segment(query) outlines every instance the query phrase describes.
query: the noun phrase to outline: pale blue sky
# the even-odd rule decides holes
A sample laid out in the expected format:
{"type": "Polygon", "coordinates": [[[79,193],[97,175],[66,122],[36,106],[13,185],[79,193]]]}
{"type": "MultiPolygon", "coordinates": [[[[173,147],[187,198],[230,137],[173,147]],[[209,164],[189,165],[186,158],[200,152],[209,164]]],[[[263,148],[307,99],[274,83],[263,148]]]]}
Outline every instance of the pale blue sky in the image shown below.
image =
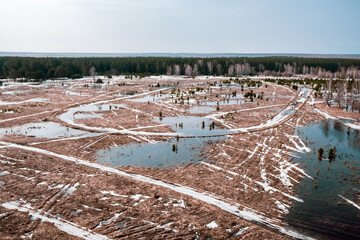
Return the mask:
{"type": "Polygon", "coordinates": [[[360,0],[169,0],[0,0],[0,51],[53,52],[114,52],[118,53],[141,52],[184,52],[207,53],[303,53],[360,54],[360,0]]]}

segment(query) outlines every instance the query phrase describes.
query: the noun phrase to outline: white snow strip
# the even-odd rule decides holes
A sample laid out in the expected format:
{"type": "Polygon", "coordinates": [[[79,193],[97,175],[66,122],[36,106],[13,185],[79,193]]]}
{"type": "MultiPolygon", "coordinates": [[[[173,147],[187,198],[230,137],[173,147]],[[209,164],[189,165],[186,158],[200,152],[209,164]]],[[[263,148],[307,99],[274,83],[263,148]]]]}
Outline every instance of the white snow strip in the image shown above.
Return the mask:
{"type": "Polygon", "coordinates": [[[43,114],[48,113],[52,113],[50,112],[58,111],[56,109],[51,111],[46,111],[38,113],[31,114],[17,117],[13,118],[6,119],[2,120],[0,120],[0,122],[5,122],[19,119],[29,117],[43,114]]]}
{"type": "Polygon", "coordinates": [[[232,171],[226,170],[222,168],[212,164],[204,162],[201,162],[201,164],[203,164],[218,170],[223,171],[224,171],[235,176],[236,176],[238,175],[239,174],[232,171]]]}
{"type": "Polygon", "coordinates": [[[325,112],[322,111],[313,105],[310,104],[313,108],[314,111],[322,115],[327,119],[336,120],[337,118],[330,115],[325,112]]]}
{"type": "Polygon", "coordinates": [[[249,229],[249,227],[242,227],[244,228],[240,228],[234,235],[234,236],[238,236],[242,235],[245,231],[249,229]]]}
{"type": "Polygon", "coordinates": [[[341,195],[337,195],[342,198],[355,207],[360,210],[360,206],[355,203],[352,201],[346,198],[341,195]]]}
{"type": "Polygon", "coordinates": [[[83,147],[81,148],[85,149],[101,141],[107,137],[109,136],[107,135],[105,135],[99,138],[99,139],[92,142],[87,145],[86,145],[83,147]]]}
{"type": "Polygon", "coordinates": [[[264,182],[255,181],[255,183],[256,183],[264,188],[265,191],[271,191],[278,192],[287,197],[294,200],[299,202],[303,202],[303,200],[295,196],[290,195],[279,190],[273,187],[269,186],[267,182],[262,183],[264,182]]]}
{"type": "Polygon", "coordinates": [[[103,211],[101,209],[92,207],[85,205],[81,205],[85,208],[88,209],[92,209],[98,211],[103,211]]]}
{"type": "Polygon", "coordinates": [[[98,134],[94,133],[87,133],[79,136],[73,137],[72,137],[57,139],[50,140],[46,141],[38,142],[29,143],[28,145],[36,145],[40,144],[53,142],[66,141],[79,139],[83,138],[87,138],[100,136],[103,134],[101,133],[98,134]]]}
{"type": "MultiPolygon", "coordinates": [[[[166,124],[158,124],[160,125],[148,126],[143,126],[134,128],[130,128],[127,130],[135,130],[142,129],[151,128],[155,128],[165,126],[169,126],[166,124]]],[[[136,116],[138,116],[137,114],[136,116]]]]}
{"type": "Polygon", "coordinates": [[[167,230],[171,230],[176,233],[179,231],[175,229],[169,228],[173,223],[174,222],[170,222],[168,223],[167,223],[163,225],[157,225],[156,228],[158,228],[167,230]]]}
{"type": "Polygon", "coordinates": [[[99,191],[103,194],[108,194],[113,196],[122,197],[129,197],[126,195],[122,195],[118,194],[113,191],[99,191]]]}
{"type": "Polygon", "coordinates": [[[102,227],[102,226],[110,224],[112,222],[117,220],[122,213],[116,213],[114,216],[104,221],[102,221],[94,228],[96,229],[102,227]]]}
{"type": "Polygon", "coordinates": [[[31,102],[47,102],[48,100],[49,99],[39,98],[33,98],[35,99],[30,99],[22,101],[16,102],[5,102],[0,100],[0,106],[3,105],[15,105],[31,102]]]}
{"type": "Polygon", "coordinates": [[[274,198],[272,199],[276,202],[275,203],[282,213],[285,214],[289,213],[289,209],[288,211],[289,206],[280,202],[280,201],[274,198]]]}
{"type": "Polygon", "coordinates": [[[351,123],[345,123],[343,124],[351,128],[360,130],[360,125],[355,124],[351,123]]]}
{"type": "Polygon", "coordinates": [[[19,202],[8,202],[1,204],[1,206],[7,209],[14,210],[27,213],[31,216],[37,219],[39,219],[43,222],[48,222],[53,224],[60,230],[69,234],[70,235],[78,237],[83,239],[90,240],[97,240],[108,239],[106,236],[95,233],[90,232],[90,231],[75,224],[71,222],[66,221],[62,221],[56,218],[48,217],[40,214],[40,213],[33,211],[31,207],[27,204],[23,206],[19,206],[19,202]]]}
{"type": "Polygon", "coordinates": [[[58,188],[62,188],[65,186],[62,184],[58,184],[60,185],[52,186],[48,186],[48,190],[57,189],[58,188]]]}
{"type": "Polygon", "coordinates": [[[138,142],[143,142],[141,140],[137,138],[130,135],[128,135],[128,137],[138,142]]]}
{"type": "MultiPolygon", "coordinates": [[[[9,147],[21,149],[60,158],[64,160],[69,161],[103,171],[115,174],[135,180],[142,182],[148,183],[163,187],[188,196],[192,197],[201,201],[215,206],[223,210],[241,218],[245,220],[265,225],[286,235],[292,237],[300,239],[314,239],[307,236],[301,234],[295,231],[282,226],[277,225],[275,219],[268,218],[255,213],[253,209],[245,208],[244,206],[242,210],[239,209],[240,205],[233,205],[218,199],[214,196],[209,195],[205,193],[198,192],[191,188],[184,186],[169,183],[147,177],[141,175],[128,173],[111,167],[101,165],[97,163],[87,161],[68,156],[63,155],[45,150],[37,148],[10,143],[0,141],[0,144],[6,145],[9,147]]],[[[289,195],[289,197],[295,198],[293,197],[289,195]]]]}

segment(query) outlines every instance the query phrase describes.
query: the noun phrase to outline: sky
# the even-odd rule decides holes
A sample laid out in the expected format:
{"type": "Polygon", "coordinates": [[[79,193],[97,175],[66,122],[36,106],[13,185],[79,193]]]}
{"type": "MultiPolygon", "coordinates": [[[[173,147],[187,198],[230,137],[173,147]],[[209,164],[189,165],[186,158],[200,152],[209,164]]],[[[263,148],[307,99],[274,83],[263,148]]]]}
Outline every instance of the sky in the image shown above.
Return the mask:
{"type": "Polygon", "coordinates": [[[0,0],[0,52],[56,52],[79,53],[272,53],[337,54],[360,54],[360,0],[0,0]]]}

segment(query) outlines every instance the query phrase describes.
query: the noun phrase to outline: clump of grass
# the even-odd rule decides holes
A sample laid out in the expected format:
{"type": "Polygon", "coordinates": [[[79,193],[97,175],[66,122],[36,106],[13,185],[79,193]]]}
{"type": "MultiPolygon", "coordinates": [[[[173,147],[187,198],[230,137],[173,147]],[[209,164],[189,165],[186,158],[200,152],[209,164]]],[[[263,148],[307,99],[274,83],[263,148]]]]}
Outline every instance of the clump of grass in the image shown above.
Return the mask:
{"type": "Polygon", "coordinates": [[[324,151],[324,150],[321,146],[318,150],[318,160],[321,161],[323,157],[324,151]]]}

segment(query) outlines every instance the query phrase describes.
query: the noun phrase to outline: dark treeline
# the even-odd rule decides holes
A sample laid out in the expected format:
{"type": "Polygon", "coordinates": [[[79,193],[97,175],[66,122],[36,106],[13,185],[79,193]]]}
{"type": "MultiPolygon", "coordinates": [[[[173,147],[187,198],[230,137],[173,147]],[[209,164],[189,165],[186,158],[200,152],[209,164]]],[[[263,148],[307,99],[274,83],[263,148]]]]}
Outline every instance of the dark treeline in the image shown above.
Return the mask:
{"type": "Polygon", "coordinates": [[[130,75],[130,74],[142,76],[153,75],[186,75],[190,76],[203,75],[226,75],[230,76],[253,75],[257,74],[281,76],[291,76],[300,74],[318,76],[318,77],[359,78],[360,72],[360,59],[312,58],[290,57],[257,57],[251,58],[247,57],[233,58],[182,58],[160,57],[137,57],[115,58],[44,58],[22,57],[0,57],[0,78],[9,78],[16,79],[21,78],[27,80],[31,79],[38,80],[61,78],[77,78],[89,75],[89,71],[93,66],[99,75],[130,75]]]}

